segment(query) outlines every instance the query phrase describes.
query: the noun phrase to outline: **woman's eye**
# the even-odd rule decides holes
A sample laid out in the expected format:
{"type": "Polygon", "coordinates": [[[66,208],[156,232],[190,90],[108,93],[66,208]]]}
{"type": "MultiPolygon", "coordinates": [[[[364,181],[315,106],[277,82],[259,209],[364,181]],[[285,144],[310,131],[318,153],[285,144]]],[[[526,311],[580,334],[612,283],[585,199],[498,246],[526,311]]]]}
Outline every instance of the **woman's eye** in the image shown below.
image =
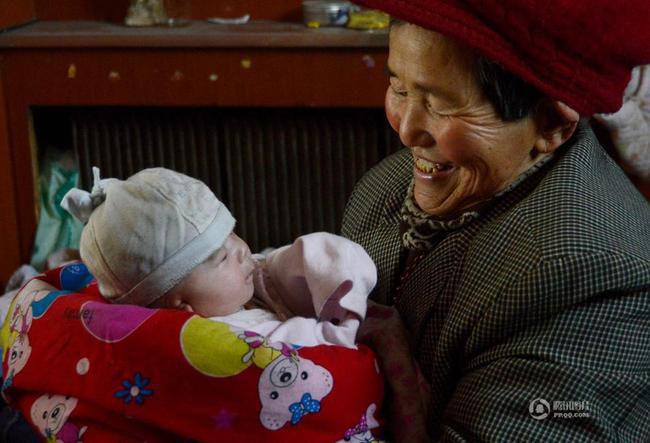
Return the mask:
{"type": "Polygon", "coordinates": [[[446,117],[446,115],[436,110],[434,107],[431,103],[427,102],[426,105],[427,108],[430,114],[436,117],[446,117]]]}
{"type": "Polygon", "coordinates": [[[397,95],[402,97],[406,97],[407,96],[407,92],[405,88],[403,83],[395,77],[391,76],[390,79],[390,87],[393,93],[397,95]]]}
{"type": "Polygon", "coordinates": [[[406,97],[407,95],[407,91],[403,90],[399,90],[395,88],[392,88],[394,94],[395,94],[402,97],[406,97]]]}

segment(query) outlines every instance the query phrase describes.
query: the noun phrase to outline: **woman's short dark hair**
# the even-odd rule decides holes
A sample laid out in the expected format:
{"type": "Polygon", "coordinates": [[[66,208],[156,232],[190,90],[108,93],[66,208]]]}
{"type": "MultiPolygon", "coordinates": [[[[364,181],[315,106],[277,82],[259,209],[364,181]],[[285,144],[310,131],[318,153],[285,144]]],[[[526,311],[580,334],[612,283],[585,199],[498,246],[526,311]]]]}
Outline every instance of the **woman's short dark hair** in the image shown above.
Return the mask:
{"type": "Polygon", "coordinates": [[[543,94],[536,88],[508,71],[499,64],[482,56],[479,56],[476,63],[478,81],[483,92],[495,108],[496,111],[504,121],[514,121],[526,117],[543,98],[543,94]]]}
{"type": "MultiPolygon", "coordinates": [[[[544,96],[538,89],[508,71],[501,65],[482,56],[477,56],[476,72],[480,87],[499,115],[505,121],[516,121],[529,115],[544,96]]],[[[401,25],[406,22],[391,17],[390,27],[401,25]]]]}

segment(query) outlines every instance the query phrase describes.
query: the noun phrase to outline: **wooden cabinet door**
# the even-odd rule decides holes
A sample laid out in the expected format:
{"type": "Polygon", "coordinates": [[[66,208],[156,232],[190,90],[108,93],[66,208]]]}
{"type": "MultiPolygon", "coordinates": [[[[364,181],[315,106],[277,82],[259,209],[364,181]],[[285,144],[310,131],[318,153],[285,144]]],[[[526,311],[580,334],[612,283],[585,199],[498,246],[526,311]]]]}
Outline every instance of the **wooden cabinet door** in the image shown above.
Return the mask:
{"type": "Polygon", "coordinates": [[[13,27],[33,20],[36,18],[33,0],[0,0],[0,30],[13,27]]]}

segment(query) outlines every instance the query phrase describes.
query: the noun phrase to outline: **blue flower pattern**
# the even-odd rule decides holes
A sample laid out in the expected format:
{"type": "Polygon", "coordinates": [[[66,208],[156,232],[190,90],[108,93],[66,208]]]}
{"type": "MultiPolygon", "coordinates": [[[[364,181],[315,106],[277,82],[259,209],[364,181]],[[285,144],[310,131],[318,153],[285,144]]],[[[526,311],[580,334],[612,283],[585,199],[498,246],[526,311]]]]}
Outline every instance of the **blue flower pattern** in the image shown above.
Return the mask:
{"type": "Polygon", "coordinates": [[[133,383],[129,379],[121,381],[124,388],[119,390],[115,393],[115,397],[122,398],[125,404],[129,404],[134,398],[137,405],[142,405],[146,396],[151,396],[155,391],[146,388],[150,381],[148,378],[143,378],[139,372],[135,374],[133,383]]]}

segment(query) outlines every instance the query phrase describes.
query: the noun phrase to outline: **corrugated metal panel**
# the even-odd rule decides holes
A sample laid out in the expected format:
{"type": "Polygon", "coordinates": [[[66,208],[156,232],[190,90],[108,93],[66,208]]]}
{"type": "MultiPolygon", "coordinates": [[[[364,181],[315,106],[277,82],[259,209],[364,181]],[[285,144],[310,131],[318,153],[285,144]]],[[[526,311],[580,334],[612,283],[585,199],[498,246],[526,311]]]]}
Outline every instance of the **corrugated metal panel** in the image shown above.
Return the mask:
{"type": "Polygon", "coordinates": [[[356,182],[364,172],[386,155],[400,147],[398,139],[389,128],[381,110],[245,109],[216,110],[198,109],[111,109],[79,109],[72,113],[73,145],[78,156],[83,186],[89,189],[91,182],[91,165],[99,166],[104,177],[125,178],[144,168],[162,166],[182,172],[204,181],[231,210],[237,219],[236,231],[255,250],[288,243],[301,234],[318,231],[336,232],[339,228],[344,206],[356,182]]]}

